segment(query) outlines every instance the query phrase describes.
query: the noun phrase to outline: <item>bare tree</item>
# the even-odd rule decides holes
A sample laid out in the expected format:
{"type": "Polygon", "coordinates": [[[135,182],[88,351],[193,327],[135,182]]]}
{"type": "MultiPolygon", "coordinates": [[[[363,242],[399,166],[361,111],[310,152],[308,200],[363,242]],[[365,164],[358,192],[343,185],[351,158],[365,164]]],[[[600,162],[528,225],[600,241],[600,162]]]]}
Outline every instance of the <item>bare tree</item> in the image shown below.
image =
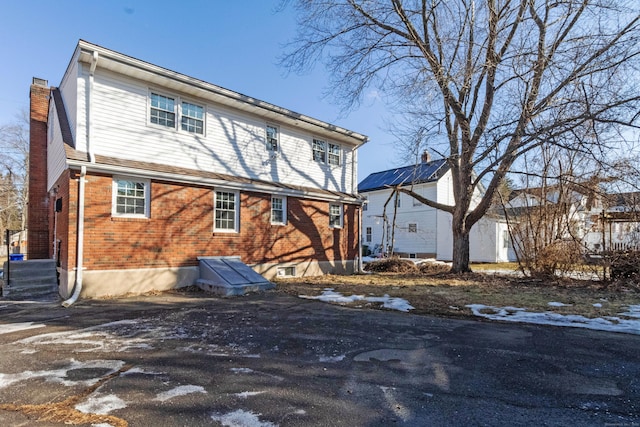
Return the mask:
{"type": "Polygon", "coordinates": [[[24,230],[26,226],[28,193],[28,162],[29,140],[29,122],[27,110],[20,113],[13,122],[0,126],[0,149],[3,153],[0,157],[0,229],[24,230]]]}
{"type": "Polygon", "coordinates": [[[487,211],[503,179],[521,156],[539,146],[572,141],[567,148],[602,158],[623,142],[624,128],[637,128],[639,119],[640,88],[637,76],[640,54],[640,4],[635,0],[320,0],[291,0],[298,10],[298,32],[281,63],[292,72],[306,70],[319,61],[324,61],[332,75],[330,90],[347,110],[356,107],[367,89],[375,87],[404,112],[417,151],[426,143],[447,158],[453,177],[455,206],[445,205],[428,200],[405,187],[401,190],[427,205],[452,214],[453,250],[453,272],[469,271],[469,235],[471,228],[487,211]],[[474,192],[484,186],[481,199],[476,203],[474,192]]]}

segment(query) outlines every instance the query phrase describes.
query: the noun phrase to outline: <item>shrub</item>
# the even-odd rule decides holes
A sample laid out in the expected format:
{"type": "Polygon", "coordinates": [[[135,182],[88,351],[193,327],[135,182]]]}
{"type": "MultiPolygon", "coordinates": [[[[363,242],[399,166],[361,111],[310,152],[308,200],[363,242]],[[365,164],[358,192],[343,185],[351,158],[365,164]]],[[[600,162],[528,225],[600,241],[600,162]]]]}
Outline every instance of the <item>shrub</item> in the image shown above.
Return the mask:
{"type": "Polygon", "coordinates": [[[414,263],[410,261],[397,258],[389,258],[385,259],[377,260],[367,264],[364,268],[366,271],[377,272],[411,273],[415,273],[419,270],[414,263]]]}

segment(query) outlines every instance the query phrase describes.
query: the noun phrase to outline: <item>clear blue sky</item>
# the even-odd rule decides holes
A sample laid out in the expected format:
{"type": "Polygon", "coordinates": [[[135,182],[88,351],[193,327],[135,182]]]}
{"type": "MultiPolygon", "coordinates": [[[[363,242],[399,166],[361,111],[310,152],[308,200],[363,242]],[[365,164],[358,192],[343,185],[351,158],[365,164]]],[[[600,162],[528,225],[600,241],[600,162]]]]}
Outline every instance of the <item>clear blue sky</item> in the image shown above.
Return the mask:
{"type": "Polygon", "coordinates": [[[275,12],[280,0],[156,0],[0,0],[0,114],[0,125],[14,121],[20,110],[28,106],[28,93],[32,77],[47,79],[50,85],[58,86],[79,38],[122,53],[349,129],[369,136],[370,141],[359,150],[359,181],[374,172],[400,166],[402,161],[393,148],[395,138],[385,131],[385,121],[389,116],[373,91],[364,106],[344,117],[340,117],[340,108],[322,96],[326,88],[328,71],[320,65],[306,76],[289,75],[277,64],[283,45],[293,37],[295,30],[294,11],[290,8],[282,12],[275,12]]]}

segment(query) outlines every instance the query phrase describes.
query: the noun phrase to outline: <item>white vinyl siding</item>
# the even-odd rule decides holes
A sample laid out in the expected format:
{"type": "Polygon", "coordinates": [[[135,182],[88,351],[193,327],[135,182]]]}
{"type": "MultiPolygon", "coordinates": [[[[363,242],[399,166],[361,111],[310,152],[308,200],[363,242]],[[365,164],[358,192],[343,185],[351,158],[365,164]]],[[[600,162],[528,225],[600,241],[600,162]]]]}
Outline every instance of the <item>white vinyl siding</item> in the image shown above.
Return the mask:
{"type": "Polygon", "coordinates": [[[66,156],[64,148],[62,135],[54,100],[52,99],[49,106],[49,130],[50,138],[48,138],[47,151],[47,188],[48,190],[52,189],[58,179],[66,168],[66,156]]]}
{"type": "MultiPolygon", "coordinates": [[[[149,124],[149,87],[143,82],[98,69],[95,76],[92,120],[93,124],[91,148],[95,154],[119,158],[125,158],[183,168],[207,171],[215,171],[244,178],[278,182],[284,184],[351,193],[353,186],[353,150],[342,150],[342,166],[327,168],[325,163],[310,162],[313,156],[312,149],[313,135],[296,128],[279,124],[279,158],[265,159],[265,119],[190,96],[190,102],[204,106],[204,134],[200,135],[149,124]]],[[[161,93],[171,95],[172,93],[157,90],[161,93]]]]}

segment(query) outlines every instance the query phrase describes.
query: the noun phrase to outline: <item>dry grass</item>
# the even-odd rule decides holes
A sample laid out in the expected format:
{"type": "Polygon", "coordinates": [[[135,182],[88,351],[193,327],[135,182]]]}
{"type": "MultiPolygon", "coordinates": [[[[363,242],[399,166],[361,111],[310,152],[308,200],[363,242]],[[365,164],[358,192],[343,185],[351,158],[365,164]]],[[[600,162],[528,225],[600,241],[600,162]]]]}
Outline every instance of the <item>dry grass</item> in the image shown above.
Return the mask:
{"type": "MultiPolygon", "coordinates": [[[[454,275],[447,273],[422,273],[418,270],[405,273],[376,272],[367,274],[344,276],[328,275],[319,277],[278,280],[276,291],[292,295],[317,296],[327,287],[346,295],[382,296],[387,295],[406,299],[415,309],[410,312],[416,314],[461,317],[472,316],[471,310],[465,305],[476,304],[498,307],[510,306],[524,308],[532,312],[554,311],[563,314],[577,314],[592,318],[607,316],[619,316],[630,305],[640,304],[640,293],[636,284],[621,282],[614,283],[566,279],[546,280],[525,278],[507,274],[477,273],[454,275]],[[568,305],[563,307],[549,307],[548,302],[560,302],[568,305]],[[602,303],[602,308],[593,306],[602,303]]],[[[378,304],[369,304],[367,308],[379,308],[378,304]]],[[[362,301],[351,305],[362,307],[362,301]]]]}

